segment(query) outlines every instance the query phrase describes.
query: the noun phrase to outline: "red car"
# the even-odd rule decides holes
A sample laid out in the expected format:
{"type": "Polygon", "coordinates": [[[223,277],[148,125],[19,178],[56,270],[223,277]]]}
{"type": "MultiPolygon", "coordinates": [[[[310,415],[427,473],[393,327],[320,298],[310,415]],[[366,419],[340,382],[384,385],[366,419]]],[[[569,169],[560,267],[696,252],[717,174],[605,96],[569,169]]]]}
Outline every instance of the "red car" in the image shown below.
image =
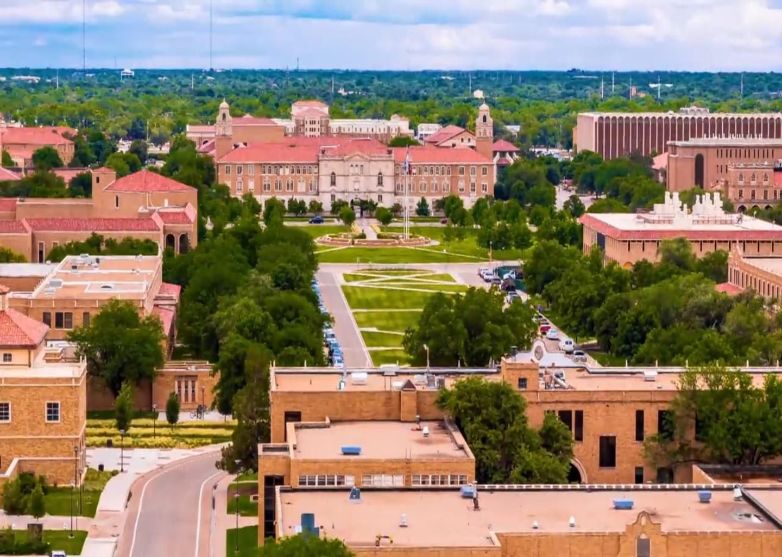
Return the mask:
{"type": "Polygon", "coordinates": [[[539,331],[541,335],[544,335],[551,329],[551,325],[549,324],[545,324],[540,326],[539,331]]]}

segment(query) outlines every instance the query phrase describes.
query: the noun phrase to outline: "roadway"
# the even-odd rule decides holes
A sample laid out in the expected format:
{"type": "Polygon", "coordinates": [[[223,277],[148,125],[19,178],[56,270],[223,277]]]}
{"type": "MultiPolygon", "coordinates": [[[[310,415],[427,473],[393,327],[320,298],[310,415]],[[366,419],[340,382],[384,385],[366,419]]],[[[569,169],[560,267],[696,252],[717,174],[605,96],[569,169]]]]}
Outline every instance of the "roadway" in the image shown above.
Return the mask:
{"type": "Polygon", "coordinates": [[[220,455],[219,450],[175,462],[141,477],[132,487],[124,526],[117,553],[117,557],[207,557],[224,554],[224,548],[218,551],[218,540],[223,542],[224,538],[213,531],[213,513],[212,504],[213,488],[227,473],[215,469],[215,463],[220,455]]]}
{"type": "MultiPolygon", "coordinates": [[[[568,191],[563,188],[561,184],[555,187],[556,193],[556,208],[561,211],[564,206],[564,204],[576,191],[568,191]]],[[[593,196],[588,194],[585,195],[581,194],[577,194],[580,199],[586,208],[593,204],[595,200],[593,196]]]]}

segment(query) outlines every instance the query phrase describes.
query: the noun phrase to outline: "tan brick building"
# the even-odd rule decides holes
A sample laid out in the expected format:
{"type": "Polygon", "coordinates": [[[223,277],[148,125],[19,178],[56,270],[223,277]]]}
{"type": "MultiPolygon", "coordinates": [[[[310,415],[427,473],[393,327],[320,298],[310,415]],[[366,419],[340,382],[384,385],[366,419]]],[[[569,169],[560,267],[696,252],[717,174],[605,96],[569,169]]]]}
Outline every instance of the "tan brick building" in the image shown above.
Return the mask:
{"type": "Polygon", "coordinates": [[[641,260],[660,261],[659,247],[663,241],[678,238],[684,238],[690,241],[694,254],[699,257],[718,250],[730,251],[732,244],[738,244],[747,256],[760,257],[782,254],[782,226],[741,214],[730,214],[722,211],[720,193],[702,195],[690,211],[679,200],[677,192],[668,192],[664,203],[655,205],[651,212],[632,214],[609,214],[587,213],[580,218],[583,228],[583,251],[588,254],[595,245],[603,251],[605,261],[613,261],[626,268],[641,260]]]}
{"type": "Polygon", "coordinates": [[[53,147],[58,153],[65,166],[69,165],[75,155],[75,145],[70,138],[76,135],[76,130],[65,127],[0,127],[0,152],[7,151],[17,166],[24,169],[32,167],[32,157],[35,151],[44,147],[53,147]]]}
{"type": "Polygon", "coordinates": [[[0,384],[0,484],[22,472],[31,472],[46,476],[50,483],[61,484],[79,483],[85,468],[86,390],[86,363],[75,359],[67,347],[47,346],[44,341],[49,327],[8,307],[8,289],[0,286],[0,384]]]}
{"type": "Polygon", "coordinates": [[[728,277],[727,284],[722,286],[727,287],[725,291],[734,292],[740,292],[744,290],[751,290],[770,301],[774,300],[782,301],[782,257],[745,257],[739,246],[732,246],[728,261],[728,277]]]}

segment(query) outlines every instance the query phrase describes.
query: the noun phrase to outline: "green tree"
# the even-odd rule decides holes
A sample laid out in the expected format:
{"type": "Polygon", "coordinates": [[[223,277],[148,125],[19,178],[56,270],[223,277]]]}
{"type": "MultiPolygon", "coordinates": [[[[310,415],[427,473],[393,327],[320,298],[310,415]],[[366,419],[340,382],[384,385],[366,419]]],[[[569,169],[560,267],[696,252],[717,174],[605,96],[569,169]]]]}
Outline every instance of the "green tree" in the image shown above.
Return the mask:
{"type": "Polygon", "coordinates": [[[322,538],[318,536],[303,533],[290,537],[286,537],[279,539],[268,539],[259,550],[259,557],[350,557],[354,555],[341,540],[322,538]]]}
{"type": "Polygon", "coordinates": [[[178,423],[179,419],[180,409],[180,404],[179,397],[176,392],[172,391],[169,395],[167,399],[165,413],[167,422],[172,426],[178,423]]]}
{"type": "Polygon", "coordinates": [[[142,163],[138,156],[132,152],[124,153],[112,153],[106,160],[105,166],[112,169],[117,173],[117,177],[123,177],[138,171],[143,167],[142,163]]]}
{"type": "Polygon", "coordinates": [[[279,224],[283,223],[286,212],[286,208],[284,202],[274,197],[265,201],[263,211],[263,220],[266,225],[270,226],[275,223],[279,224]]]}
{"type": "Polygon", "coordinates": [[[36,150],[32,156],[32,162],[36,171],[47,171],[55,168],[59,168],[64,166],[61,158],[57,150],[49,145],[36,150]]]}
{"type": "Polygon", "coordinates": [[[589,213],[626,213],[630,212],[630,208],[619,200],[611,198],[603,198],[592,203],[586,212],[589,213]]]}
{"type": "Polygon", "coordinates": [[[583,203],[579,197],[574,194],[569,197],[564,203],[563,210],[572,216],[572,217],[577,218],[581,216],[585,213],[586,209],[583,203]]]}
{"type": "Polygon", "coordinates": [[[37,483],[29,497],[29,514],[36,519],[42,518],[46,513],[46,503],[43,489],[40,483],[37,483]]]}
{"type": "Polygon", "coordinates": [[[0,247],[0,263],[16,263],[25,262],[26,258],[22,255],[18,254],[7,248],[0,247]]]}
{"type": "Polygon", "coordinates": [[[86,358],[89,373],[93,376],[102,378],[113,394],[118,395],[125,381],[134,386],[143,379],[153,379],[157,371],[164,363],[162,343],[165,339],[159,318],[155,316],[140,317],[137,308],[130,302],[115,299],[106,304],[87,326],[78,327],[69,334],[68,339],[77,344],[78,354],[86,358]]]}
{"type": "Polygon", "coordinates": [[[388,145],[391,147],[400,147],[417,146],[421,144],[412,137],[404,136],[397,136],[392,138],[388,145]]]}
{"type": "Polygon", "coordinates": [[[138,139],[132,142],[129,148],[128,152],[136,156],[142,164],[147,161],[148,155],[148,147],[146,141],[138,139]]]}
{"type": "Polygon", "coordinates": [[[72,197],[81,197],[88,198],[92,197],[92,175],[88,172],[84,172],[73,177],[69,183],[68,187],[69,195],[72,197]]]}
{"type": "Polygon", "coordinates": [[[355,212],[348,206],[344,206],[339,213],[339,218],[346,226],[350,227],[355,222],[356,218],[355,212]]]}
{"type": "Polygon", "coordinates": [[[298,216],[304,215],[307,210],[307,203],[303,200],[297,200],[294,198],[290,198],[288,201],[287,211],[292,214],[298,216]]]}
{"type": "Polygon", "coordinates": [[[11,168],[16,166],[8,151],[2,150],[1,166],[7,168],[11,168]]]}
{"type": "Polygon", "coordinates": [[[323,205],[320,201],[313,199],[308,203],[308,209],[309,213],[315,215],[319,215],[323,213],[323,205]]]}
{"type": "Polygon", "coordinates": [[[667,264],[684,271],[692,271],[696,265],[696,258],[692,251],[691,245],[687,239],[683,238],[677,238],[661,242],[659,250],[661,262],[667,264]]]}
{"type": "Polygon", "coordinates": [[[115,403],[115,423],[117,431],[129,431],[132,421],[134,408],[133,407],[133,386],[127,381],[122,384],[119,394],[116,398],[115,403]]]}
{"type": "Polygon", "coordinates": [[[422,217],[426,217],[430,215],[430,208],[428,203],[425,197],[421,197],[416,206],[416,215],[422,217]]]}
{"type": "Polygon", "coordinates": [[[382,225],[387,226],[390,224],[393,219],[393,216],[390,210],[384,207],[379,207],[375,212],[375,217],[382,225]]]}

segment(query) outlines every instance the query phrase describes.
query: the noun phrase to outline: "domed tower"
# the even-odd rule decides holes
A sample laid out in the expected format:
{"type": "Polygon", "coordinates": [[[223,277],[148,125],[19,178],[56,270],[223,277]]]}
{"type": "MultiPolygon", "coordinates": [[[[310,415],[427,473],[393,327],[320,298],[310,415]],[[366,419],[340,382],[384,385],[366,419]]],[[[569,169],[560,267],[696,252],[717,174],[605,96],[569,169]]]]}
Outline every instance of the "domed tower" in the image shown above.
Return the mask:
{"type": "Polygon", "coordinates": [[[484,102],[479,108],[478,116],[476,120],[475,132],[476,138],[476,151],[490,159],[493,157],[493,121],[490,114],[490,107],[484,102]]]}
{"type": "Polygon", "coordinates": [[[232,136],[232,118],[230,114],[230,107],[225,98],[219,106],[218,116],[215,129],[217,136],[232,136]]]}

